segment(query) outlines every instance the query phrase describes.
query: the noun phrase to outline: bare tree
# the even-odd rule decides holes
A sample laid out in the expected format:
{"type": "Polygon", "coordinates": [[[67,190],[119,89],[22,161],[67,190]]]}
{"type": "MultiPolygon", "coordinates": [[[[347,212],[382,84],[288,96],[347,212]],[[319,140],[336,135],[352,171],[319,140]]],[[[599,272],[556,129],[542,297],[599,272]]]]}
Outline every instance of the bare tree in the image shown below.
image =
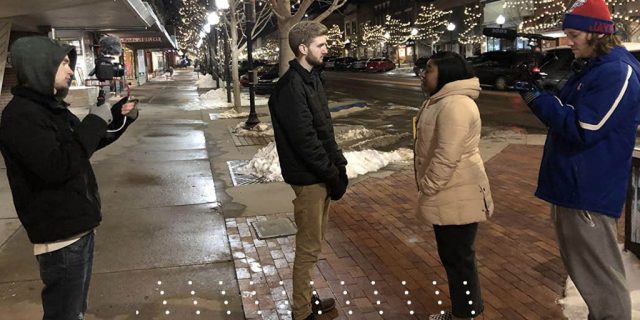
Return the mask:
{"type": "MultiPolygon", "coordinates": [[[[234,108],[237,109],[241,107],[240,79],[239,70],[239,58],[240,52],[247,46],[246,18],[244,0],[229,0],[229,11],[223,12],[221,22],[223,26],[223,32],[225,32],[229,40],[231,60],[231,77],[233,84],[233,96],[234,108]]],[[[259,5],[256,9],[256,21],[251,31],[252,38],[252,42],[268,24],[272,16],[272,12],[268,6],[264,5],[259,5]]]]}
{"type": "Polygon", "coordinates": [[[434,47],[440,40],[445,31],[452,12],[451,10],[444,11],[437,8],[432,3],[427,6],[422,6],[415,24],[418,30],[417,39],[428,41],[431,47],[431,51],[433,54],[434,47]]]}
{"type": "Polygon", "coordinates": [[[321,22],[333,12],[347,3],[347,0],[301,0],[296,12],[292,13],[292,0],[269,0],[272,10],[278,21],[278,30],[280,50],[279,63],[280,61],[280,74],[284,74],[288,68],[288,61],[294,58],[293,51],[290,49],[288,39],[289,41],[288,33],[292,26],[299,22],[304,18],[307,11],[313,3],[325,4],[330,6],[312,20],[314,21],[321,22]]]}

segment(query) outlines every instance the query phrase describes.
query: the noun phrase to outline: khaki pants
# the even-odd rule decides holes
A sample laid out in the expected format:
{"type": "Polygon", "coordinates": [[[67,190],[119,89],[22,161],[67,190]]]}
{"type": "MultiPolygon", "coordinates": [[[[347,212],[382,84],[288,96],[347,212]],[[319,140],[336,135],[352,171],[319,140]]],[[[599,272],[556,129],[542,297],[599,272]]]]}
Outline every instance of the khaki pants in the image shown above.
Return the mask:
{"type": "Polygon", "coordinates": [[[617,238],[616,219],[602,214],[583,210],[571,209],[552,205],[551,210],[552,221],[555,226],[561,256],[567,271],[587,305],[589,311],[588,320],[631,320],[631,306],[630,295],[626,284],[624,264],[618,247],[617,238]]]}
{"type": "Polygon", "coordinates": [[[312,313],[311,302],[312,293],[311,278],[311,271],[316,263],[321,252],[321,248],[328,221],[328,211],[330,200],[325,183],[305,186],[292,186],[297,198],[293,199],[295,222],[298,230],[296,236],[296,248],[293,272],[293,315],[294,319],[304,319],[312,313]]]}

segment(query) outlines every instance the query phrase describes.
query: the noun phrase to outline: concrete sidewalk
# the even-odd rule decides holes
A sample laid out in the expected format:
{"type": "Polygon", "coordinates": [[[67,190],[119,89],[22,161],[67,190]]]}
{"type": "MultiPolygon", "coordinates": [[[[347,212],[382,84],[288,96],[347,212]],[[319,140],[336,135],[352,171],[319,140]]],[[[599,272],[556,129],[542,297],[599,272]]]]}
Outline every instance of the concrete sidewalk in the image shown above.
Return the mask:
{"type": "MultiPolygon", "coordinates": [[[[215,114],[226,110],[199,110],[191,107],[198,97],[193,73],[177,70],[173,81],[151,82],[132,91],[142,100],[140,118],[116,144],[96,153],[93,159],[104,206],[104,221],[98,229],[88,319],[290,319],[291,275],[295,243],[293,236],[259,241],[250,222],[292,216],[293,191],[285,183],[259,183],[234,186],[227,161],[248,160],[263,146],[251,139],[239,140],[229,130],[245,119],[216,119],[215,114]]],[[[324,296],[334,296],[338,302],[337,311],[321,319],[420,319],[449,306],[445,274],[438,258],[432,229],[417,222],[413,215],[416,195],[411,165],[395,165],[354,180],[344,199],[333,204],[326,242],[314,278],[316,289],[324,296]]],[[[559,258],[548,217],[548,205],[532,197],[544,137],[515,133],[482,140],[481,147],[487,166],[496,205],[495,217],[480,226],[477,249],[485,307],[484,319],[562,319],[561,311],[555,300],[561,296],[566,276],[559,258]]],[[[42,315],[39,295],[41,287],[31,245],[15,216],[3,166],[0,176],[0,319],[37,319],[42,315]]],[[[267,108],[261,105],[257,110],[262,121],[269,121],[267,108]]],[[[86,113],[86,109],[77,108],[73,112],[86,113]]]]}

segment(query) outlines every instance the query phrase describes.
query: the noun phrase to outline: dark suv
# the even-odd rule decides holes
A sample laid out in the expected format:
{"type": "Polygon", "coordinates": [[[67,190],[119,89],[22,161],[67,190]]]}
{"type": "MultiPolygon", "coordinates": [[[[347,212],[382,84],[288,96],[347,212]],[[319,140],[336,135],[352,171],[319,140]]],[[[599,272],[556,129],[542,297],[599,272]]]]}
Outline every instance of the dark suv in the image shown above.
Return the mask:
{"type": "Polygon", "coordinates": [[[531,71],[538,64],[541,59],[541,54],[537,54],[529,50],[519,50],[517,51],[494,51],[486,52],[473,59],[472,64],[477,77],[479,78],[481,85],[492,86],[499,90],[505,90],[512,86],[517,81],[527,79],[527,72],[531,71]]]}

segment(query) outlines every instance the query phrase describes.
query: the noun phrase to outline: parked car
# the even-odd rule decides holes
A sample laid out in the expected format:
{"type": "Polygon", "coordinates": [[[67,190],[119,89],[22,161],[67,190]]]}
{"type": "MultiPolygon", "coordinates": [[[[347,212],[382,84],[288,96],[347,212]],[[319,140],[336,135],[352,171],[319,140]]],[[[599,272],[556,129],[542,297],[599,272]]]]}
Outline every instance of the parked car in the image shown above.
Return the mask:
{"type": "MultiPolygon", "coordinates": [[[[239,67],[238,69],[240,74],[244,74],[248,72],[249,69],[248,62],[247,60],[243,60],[239,62],[239,67]]],[[[257,59],[253,61],[253,64],[254,68],[259,66],[263,66],[268,64],[270,63],[266,60],[257,59]]]]}
{"type": "MultiPolygon", "coordinates": [[[[544,50],[544,57],[540,65],[540,74],[546,87],[549,88],[559,90],[563,87],[570,76],[572,69],[571,65],[575,58],[569,46],[560,46],[544,50]]],[[[639,60],[640,60],[640,43],[625,42],[623,44],[627,50],[639,60]]]]}
{"type": "MultiPolygon", "coordinates": [[[[270,69],[273,64],[268,64],[264,65],[261,65],[254,68],[257,72],[257,74],[258,78],[264,74],[268,69],[270,69]]],[[[249,85],[249,76],[248,72],[243,74],[242,74],[240,78],[240,82],[243,87],[248,87],[249,85]]]]}
{"type": "Polygon", "coordinates": [[[515,51],[492,51],[481,54],[472,64],[477,77],[478,77],[481,85],[487,86],[491,86],[499,90],[505,90],[511,87],[517,81],[526,80],[530,71],[538,65],[542,55],[529,50],[519,50],[515,51]]]}
{"type": "Polygon", "coordinates": [[[342,58],[338,58],[335,60],[334,69],[336,70],[340,70],[342,71],[347,70],[352,63],[357,60],[356,58],[352,57],[340,57],[342,58]]]}
{"type": "Polygon", "coordinates": [[[367,64],[367,71],[374,72],[384,72],[395,69],[395,63],[390,60],[391,59],[385,58],[375,58],[370,60],[367,64]]]}
{"type": "Polygon", "coordinates": [[[258,82],[255,87],[256,94],[270,95],[274,91],[276,84],[279,79],[279,64],[270,64],[267,68],[263,74],[259,77],[258,82]]]}
{"type": "Polygon", "coordinates": [[[323,68],[326,70],[333,70],[335,67],[335,63],[338,58],[336,57],[325,57],[323,61],[323,68]]]}
{"type": "Polygon", "coordinates": [[[368,63],[370,59],[366,58],[367,59],[359,59],[351,63],[349,70],[354,71],[362,71],[366,70],[367,66],[368,63]]]}
{"type": "Polygon", "coordinates": [[[422,57],[418,58],[414,64],[413,70],[416,76],[419,77],[420,77],[421,74],[426,67],[429,57],[423,56],[425,57],[422,57]]]}

